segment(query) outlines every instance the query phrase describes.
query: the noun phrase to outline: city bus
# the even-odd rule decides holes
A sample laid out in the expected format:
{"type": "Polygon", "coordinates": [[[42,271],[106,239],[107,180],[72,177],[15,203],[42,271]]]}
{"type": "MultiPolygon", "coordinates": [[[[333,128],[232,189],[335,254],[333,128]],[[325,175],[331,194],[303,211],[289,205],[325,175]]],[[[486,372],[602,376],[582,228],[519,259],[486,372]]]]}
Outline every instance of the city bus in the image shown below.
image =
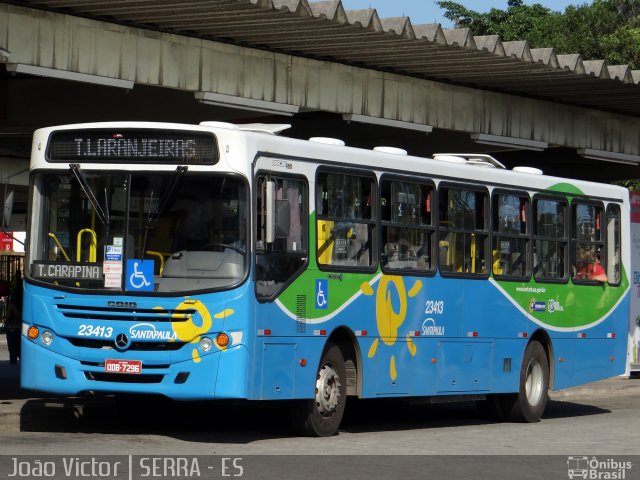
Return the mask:
{"type": "Polygon", "coordinates": [[[535,422],[541,419],[550,389],[561,389],[622,374],[626,364],[630,299],[629,192],[621,187],[547,176],[532,167],[507,168],[489,155],[443,154],[421,159],[394,147],[352,148],[333,138],[292,139],[280,135],[289,125],[204,123],[198,125],[124,122],[68,125],[36,130],[31,159],[21,370],[22,388],[64,395],[102,394],[160,394],[175,400],[230,399],[290,402],[286,409],[299,433],[325,437],[337,433],[348,398],[414,398],[428,402],[462,399],[476,402],[482,413],[506,421],[535,422]]]}

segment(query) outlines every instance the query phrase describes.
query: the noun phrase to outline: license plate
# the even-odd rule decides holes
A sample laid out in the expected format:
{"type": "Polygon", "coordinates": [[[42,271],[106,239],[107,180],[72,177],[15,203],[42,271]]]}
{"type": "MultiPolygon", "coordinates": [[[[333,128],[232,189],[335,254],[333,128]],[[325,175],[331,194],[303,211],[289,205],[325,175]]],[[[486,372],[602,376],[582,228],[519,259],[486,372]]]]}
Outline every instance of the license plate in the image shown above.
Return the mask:
{"type": "Polygon", "coordinates": [[[105,361],[105,372],[111,373],[132,374],[140,374],[142,370],[142,362],[138,360],[118,360],[110,359],[105,361]]]}

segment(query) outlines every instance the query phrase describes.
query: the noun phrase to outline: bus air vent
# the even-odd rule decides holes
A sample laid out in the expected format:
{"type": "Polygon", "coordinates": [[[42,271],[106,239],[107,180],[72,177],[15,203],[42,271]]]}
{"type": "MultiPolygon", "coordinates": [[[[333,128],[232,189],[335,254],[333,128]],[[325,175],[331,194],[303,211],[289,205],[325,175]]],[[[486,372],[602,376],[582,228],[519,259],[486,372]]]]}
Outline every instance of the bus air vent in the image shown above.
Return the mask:
{"type": "Polygon", "coordinates": [[[184,322],[189,320],[192,315],[196,314],[196,310],[192,308],[178,309],[125,308],[73,305],[57,304],[56,306],[59,313],[68,318],[73,318],[85,320],[106,321],[125,321],[148,322],[184,322]]]}
{"type": "Polygon", "coordinates": [[[331,145],[340,146],[345,146],[345,142],[339,139],[332,138],[326,137],[313,137],[309,138],[310,143],[311,142],[320,143],[331,145]]]}
{"type": "Polygon", "coordinates": [[[543,171],[540,169],[532,167],[522,166],[517,166],[512,169],[514,172],[525,173],[535,175],[543,175],[543,171]]]}
{"type": "Polygon", "coordinates": [[[409,153],[405,150],[400,148],[384,146],[378,146],[373,148],[374,151],[378,152],[395,154],[400,155],[405,155],[405,156],[409,153]]]}

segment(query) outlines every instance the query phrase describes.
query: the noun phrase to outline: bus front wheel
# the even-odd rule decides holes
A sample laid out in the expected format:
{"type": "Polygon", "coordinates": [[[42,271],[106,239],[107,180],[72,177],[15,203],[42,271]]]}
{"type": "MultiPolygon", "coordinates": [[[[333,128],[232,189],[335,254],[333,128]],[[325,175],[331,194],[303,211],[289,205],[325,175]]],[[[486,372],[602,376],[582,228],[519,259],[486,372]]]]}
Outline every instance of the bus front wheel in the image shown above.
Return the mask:
{"type": "Polygon", "coordinates": [[[342,353],[337,345],[329,343],[326,347],[319,365],[316,377],[315,390],[315,398],[311,400],[302,400],[296,402],[292,411],[292,418],[294,427],[300,434],[322,437],[334,435],[337,431],[343,416],[346,403],[346,371],[344,359],[342,353]]]}
{"type": "Polygon", "coordinates": [[[533,341],[526,347],[520,373],[519,390],[517,394],[504,395],[501,399],[503,413],[507,420],[518,422],[526,422],[531,423],[539,421],[544,411],[548,397],[549,375],[549,364],[545,348],[538,341],[533,341]]]}

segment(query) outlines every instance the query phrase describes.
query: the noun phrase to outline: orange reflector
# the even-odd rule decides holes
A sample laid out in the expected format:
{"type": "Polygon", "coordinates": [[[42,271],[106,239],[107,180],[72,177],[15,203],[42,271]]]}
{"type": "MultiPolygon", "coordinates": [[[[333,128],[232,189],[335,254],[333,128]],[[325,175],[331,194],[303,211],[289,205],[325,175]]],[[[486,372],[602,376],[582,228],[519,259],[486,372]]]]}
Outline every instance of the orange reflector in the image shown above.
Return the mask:
{"type": "Polygon", "coordinates": [[[29,339],[34,340],[38,338],[39,336],[39,331],[38,327],[34,326],[30,326],[28,330],[27,335],[29,339]]]}
{"type": "Polygon", "coordinates": [[[610,361],[613,362],[614,360],[614,356],[610,356],[610,361]]]}
{"type": "Polygon", "coordinates": [[[228,346],[229,344],[229,336],[225,333],[219,333],[216,338],[216,343],[218,347],[223,348],[228,346]]]}
{"type": "Polygon", "coordinates": [[[307,360],[305,358],[301,358],[299,362],[300,366],[305,367],[307,364],[307,360]]]}
{"type": "Polygon", "coordinates": [[[432,358],[431,361],[432,364],[435,364],[437,362],[436,358],[432,358]]]}
{"type": "Polygon", "coordinates": [[[564,362],[564,358],[563,357],[559,357],[559,361],[560,363],[564,362]]]}

